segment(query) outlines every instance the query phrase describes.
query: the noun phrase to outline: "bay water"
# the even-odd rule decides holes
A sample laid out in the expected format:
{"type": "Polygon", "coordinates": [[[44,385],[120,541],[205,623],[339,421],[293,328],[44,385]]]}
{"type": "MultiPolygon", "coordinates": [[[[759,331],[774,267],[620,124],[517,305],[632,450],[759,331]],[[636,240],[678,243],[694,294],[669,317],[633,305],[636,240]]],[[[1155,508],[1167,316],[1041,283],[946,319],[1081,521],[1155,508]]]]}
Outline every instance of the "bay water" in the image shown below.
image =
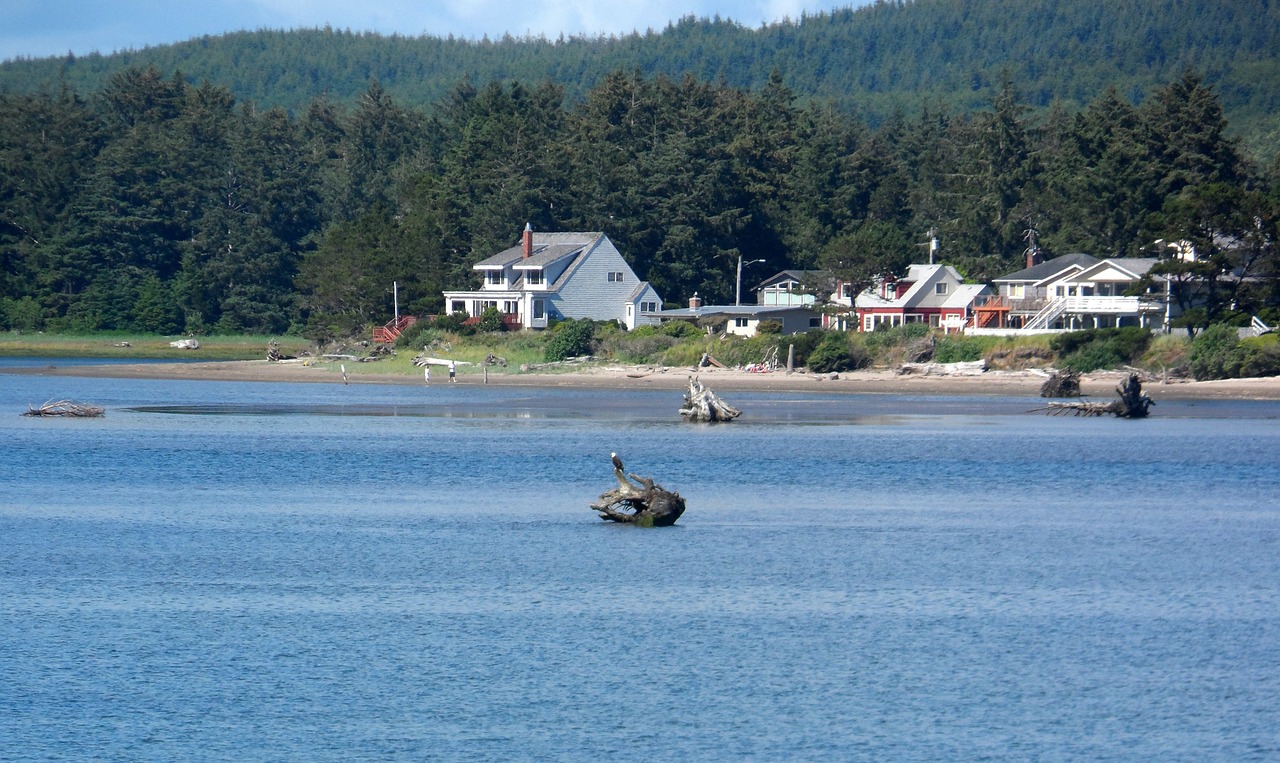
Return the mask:
{"type": "Polygon", "coordinates": [[[1038,398],[821,394],[721,393],[746,413],[730,425],[686,425],[677,414],[681,393],[460,385],[270,384],[0,375],[0,760],[832,760],[1280,760],[1280,402],[1159,400],[1146,421],[1045,417],[1038,398]],[[609,452],[688,499],[688,510],[674,528],[640,529],[601,522],[587,505],[613,483],[609,452]],[[35,419],[18,414],[55,397],[106,406],[102,419],[35,419]]]}

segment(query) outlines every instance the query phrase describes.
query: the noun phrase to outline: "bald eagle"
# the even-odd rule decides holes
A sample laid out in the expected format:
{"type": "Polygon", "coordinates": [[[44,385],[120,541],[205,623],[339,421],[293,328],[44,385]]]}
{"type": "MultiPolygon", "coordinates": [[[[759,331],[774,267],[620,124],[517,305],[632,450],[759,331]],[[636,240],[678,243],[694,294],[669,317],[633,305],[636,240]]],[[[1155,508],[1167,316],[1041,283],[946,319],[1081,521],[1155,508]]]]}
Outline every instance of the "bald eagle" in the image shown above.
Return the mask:
{"type": "Polygon", "coordinates": [[[625,469],[623,463],[616,453],[617,452],[611,452],[611,459],[614,467],[616,471],[621,472],[625,469]]]}

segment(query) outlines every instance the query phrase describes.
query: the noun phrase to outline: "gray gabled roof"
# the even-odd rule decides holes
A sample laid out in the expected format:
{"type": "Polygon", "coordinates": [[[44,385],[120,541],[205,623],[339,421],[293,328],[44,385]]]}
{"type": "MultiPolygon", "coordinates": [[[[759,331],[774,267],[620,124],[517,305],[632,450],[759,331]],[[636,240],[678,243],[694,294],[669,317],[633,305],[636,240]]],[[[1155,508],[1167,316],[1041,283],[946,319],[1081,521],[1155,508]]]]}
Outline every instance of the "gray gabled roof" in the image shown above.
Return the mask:
{"type": "Polygon", "coordinates": [[[574,256],[589,247],[604,235],[599,232],[559,232],[543,233],[535,231],[533,235],[533,254],[526,261],[523,256],[523,245],[518,244],[480,261],[472,267],[477,270],[495,270],[513,266],[519,269],[534,269],[544,267],[567,257],[574,256]]]}
{"type": "Polygon", "coordinates": [[[1099,259],[1085,253],[1078,252],[1061,256],[1019,271],[993,279],[996,282],[1016,281],[1029,282],[1036,282],[1053,276],[1073,267],[1084,269],[1098,263],[1099,259]]]}
{"type": "Polygon", "coordinates": [[[811,270],[789,269],[778,272],[754,285],[753,291],[784,280],[793,280],[805,286],[822,286],[833,277],[831,272],[824,270],[811,270]]]}

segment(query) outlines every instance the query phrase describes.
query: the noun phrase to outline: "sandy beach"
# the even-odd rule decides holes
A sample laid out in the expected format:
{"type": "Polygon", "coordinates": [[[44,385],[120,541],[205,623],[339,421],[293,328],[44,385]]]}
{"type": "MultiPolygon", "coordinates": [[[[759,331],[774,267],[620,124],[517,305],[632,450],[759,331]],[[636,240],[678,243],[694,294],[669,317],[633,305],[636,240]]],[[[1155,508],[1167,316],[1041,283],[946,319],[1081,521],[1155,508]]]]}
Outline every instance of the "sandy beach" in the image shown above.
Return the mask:
{"type": "MultiPolygon", "coordinates": [[[[887,394],[1036,396],[1047,375],[1042,371],[988,371],[978,376],[951,376],[904,374],[889,370],[863,370],[833,375],[821,375],[798,372],[750,373],[735,369],[607,365],[559,373],[490,372],[486,378],[472,369],[459,374],[458,383],[465,385],[567,387],[625,389],[682,389],[693,374],[715,390],[887,394]]],[[[255,382],[343,383],[342,375],[332,368],[293,362],[272,363],[265,360],[176,363],[78,365],[74,364],[2,369],[1,373],[44,376],[60,376],[173,379],[255,382]]],[[[1155,399],[1245,399],[1280,400],[1280,376],[1201,382],[1147,380],[1143,389],[1155,399]]],[[[1124,372],[1102,372],[1084,376],[1081,390],[1089,397],[1111,398],[1124,372]]],[[[424,385],[423,378],[400,373],[349,373],[349,384],[424,385]]],[[[433,377],[431,384],[449,384],[442,372],[433,377]]]]}

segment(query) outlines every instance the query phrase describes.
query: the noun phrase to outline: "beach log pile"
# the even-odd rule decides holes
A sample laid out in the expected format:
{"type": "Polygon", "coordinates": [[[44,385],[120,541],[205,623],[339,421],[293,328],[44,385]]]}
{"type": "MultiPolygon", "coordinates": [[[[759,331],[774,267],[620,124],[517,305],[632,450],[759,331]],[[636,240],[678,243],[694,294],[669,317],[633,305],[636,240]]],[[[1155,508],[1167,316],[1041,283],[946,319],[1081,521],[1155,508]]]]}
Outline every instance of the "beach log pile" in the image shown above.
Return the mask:
{"type": "Polygon", "coordinates": [[[622,463],[614,456],[614,474],[617,481],[617,487],[603,494],[590,506],[602,519],[644,527],[672,526],[686,509],[685,499],[677,493],[667,491],[652,479],[632,474],[624,474],[622,463]]]}
{"type": "Polygon", "coordinates": [[[85,418],[100,417],[105,414],[105,409],[98,406],[65,400],[49,401],[38,407],[29,405],[28,410],[22,415],[34,417],[60,417],[85,418]]]}
{"type": "Polygon", "coordinates": [[[1079,401],[1075,402],[1049,403],[1045,410],[1050,415],[1102,416],[1108,414],[1123,418],[1144,418],[1148,416],[1150,406],[1155,404],[1151,398],[1143,393],[1141,383],[1137,374],[1130,374],[1116,389],[1119,398],[1108,403],[1079,401]]]}
{"type": "Polygon", "coordinates": [[[696,376],[689,379],[689,387],[684,398],[684,404],[679,412],[687,421],[700,422],[714,422],[729,421],[741,415],[741,411],[725,402],[716,396],[714,392],[704,386],[696,376]]]}
{"type": "Polygon", "coordinates": [[[1079,371],[1065,370],[1059,370],[1049,377],[1040,388],[1040,396],[1046,398],[1081,397],[1080,375],[1079,371]]]}

